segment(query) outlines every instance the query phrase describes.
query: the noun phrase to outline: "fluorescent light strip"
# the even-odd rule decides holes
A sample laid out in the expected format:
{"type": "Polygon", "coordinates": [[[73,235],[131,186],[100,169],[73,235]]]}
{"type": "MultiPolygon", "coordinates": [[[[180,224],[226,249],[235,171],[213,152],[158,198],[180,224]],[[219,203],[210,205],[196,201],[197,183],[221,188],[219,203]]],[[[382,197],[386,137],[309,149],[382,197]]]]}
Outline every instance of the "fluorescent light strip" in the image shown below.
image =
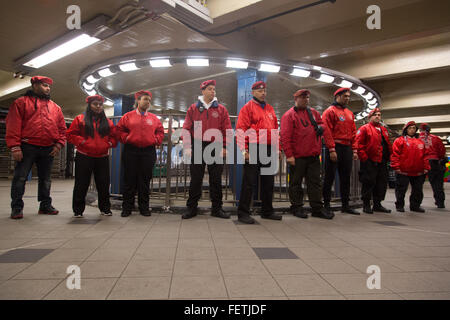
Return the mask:
{"type": "Polygon", "coordinates": [[[96,90],[88,91],[87,89],[86,93],[90,96],[96,95],[97,94],[96,90]]]}
{"type": "Polygon", "coordinates": [[[279,66],[274,65],[270,64],[264,64],[264,63],[260,65],[259,71],[266,72],[276,73],[279,72],[281,67],[279,66]]]}
{"type": "Polygon", "coordinates": [[[98,79],[96,78],[92,75],[88,76],[86,79],[90,84],[94,84],[100,80],[101,78],[98,79]]]}
{"type": "Polygon", "coordinates": [[[365,91],[365,89],[363,87],[359,86],[358,87],[358,88],[354,90],[353,91],[358,94],[362,95],[365,91]]]}
{"type": "Polygon", "coordinates": [[[108,77],[115,74],[116,73],[110,72],[112,71],[108,68],[105,68],[99,71],[98,72],[100,76],[104,77],[108,77]]]}
{"type": "Polygon", "coordinates": [[[245,61],[235,60],[226,60],[226,67],[229,68],[243,69],[247,69],[249,63],[245,61]]]}
{"type": "Polygon", "coordinates": [[[86,90],[92,90],[95,86],[95,84],[89,85],[86,81],[85,83],[84,81],[83,86],[86,90]]]}
{"type": "Polygon", "coordinates": [[[151,66],[154,68],[170,67],[172,66],[169,59],[151,59],[153,60],[149,60],[151,66]]]}
{"type": "Polygon", "coordinates": [[[367,100],[367,101],[369,104],[373,104],[377,102],[377,98],[375,98],[371,100],[367,100]]]}
{"type": "Polygon", "coordinates": [[[194,58],[192,59],[186,59],[186,62],[188,66],[209,66],[209,59],[206,59],[194,58]]]}
{"type": "Polygon", "coordinates": [[[310,71],[298,68],[294,68],[292,73],[290,75],[301,77],[305,77],[305,78],[310,76],[311,74],[311,72],[310,71]]]}
{"type": "Polygon", "coordinates": [[[104,105],[111,106],[115,105],[114,104],[114,102],[112,100],[106,99],[104,103],[104,105]]]}
{"type": "Polygon", "coordinates": [[[341,80],[343,81],[339,84],[337,85],[344,88],[351,88],[353,84],[354,83],[350,83],[352,82],[345,80],[341,80]]]}
{"type": "Polygon", "coordinates": [[[369,93],[365,95],[365,99],[368,101],[373,99],[374,97],[372,93],[370,91],[369,93]]]}
{"type": "Polygon", "coordinates": [[[55,48],[42,54],[35,58],[25,63],[23,65],[36,69],[51,63],[82,49],[95,43],[101,40],[90,36],[86,34],[83,34],[79,36],[58,46],[55,48]]]}
{"type": "Polygon", "coordinates": [[[335,79],[334,77],[326,74],[321,74],[321,76],[316,80],[318,80],[322,82],[330,83],[334,81],[335,79]]]}
{"type": "Polygon", "coordinates": [[[127,72],[137,70],[139,69],[136,65],[135,63],[127,63],[125,64],[119,65],[120,70],[124,72],[127,72]]]}

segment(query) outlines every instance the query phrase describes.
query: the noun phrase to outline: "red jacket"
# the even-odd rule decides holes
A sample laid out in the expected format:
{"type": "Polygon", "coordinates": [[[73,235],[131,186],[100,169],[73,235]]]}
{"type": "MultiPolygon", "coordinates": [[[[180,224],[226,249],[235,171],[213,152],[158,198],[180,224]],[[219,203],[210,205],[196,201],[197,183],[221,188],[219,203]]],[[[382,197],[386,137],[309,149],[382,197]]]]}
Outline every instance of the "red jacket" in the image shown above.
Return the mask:
{"type": "Polygon", "coordinates": [[[427,160],[438,160],[442,159],[446,157],[446,150],[444,145],[441,139],[435,135],[429,134],[425,132],[421,132],[420,134],[420,138],[424,143],[427,150],[427,157],[426,155],[427,160]]]}
{"type": "Polygon", "coordinates": [[[408,136],[401,136],[394,141],[393,148],[393,152],[391,156],[391,167],[395,170],[400,170],[400,173],[405,175],[412,176],[416,176],[423,175],[425,170],[430,170],[430,166],[428,161],[426,158],[426,150],[423,141],[418,138],[412,138],[408,136]]]}
{"type": "Polygon", "coordinates": [[[227,134],[226,130],[232,128],[228,111],[224,106],[214,101],[212,105],[208,109],[204,109],[201,113],[200,109],[203,103],[199,101],[191,105],[187,112],[183,126],[183,128],[189,131],[192,137],[193,137],[197,140],[210,142],[215,140],[215,137],[205,138],[204,133],[209,129],[217,129],[221,131],[223,140],[223,146],[226,146],[226,140],[227,134]],[[200,120],[202,124],[202,128],[201,137],[194,136],[194,122],[200,122],[200,120]]]}
{"type": "Polygon", "coordinates": [[[119,141],[125,144],[130,144],[142,148],[150,146],[161,145],[164,137],[164,129],[159,119],[154,114],[147,112],[143,115],[136,109],[123,115],[116,127],[116,131],[119,141]]]}
{"type": "Polygon", "coordinates": [[[383,152],[382,139],[381,134],[382,134],[388,146],[389,150],[389,154],[392,154],[392,146],[390,142],[387,129],[382,125],[369,122],[369,123],[359,128],[356,135],[356,140],[358,151],[358,157],[363,163],[369,159],[372,161],[380,163],[382,162],[383,152]]]}
{"type": "Polygon", "coordinates": [[[354,120],[354,115],[348,108],[344,108],[333,104],[328,108],[324,111],[322,117],[325,124],[329,129],[332,135],[333,139],[332,147],[334,148],[336,143],[347,145],[351,145],[353,150],[357,150],[356,141],[356,126],[354,120]]]}
{"type": "Polygon", "coordinates": [[[278,121],[273,108],[271,105],[267,104],[263,108],[256,100],[252,99],[243,106],[239,114],[236,129],[237,142],[239,147],[242,150],[248,150],[248,143],[263,143],[271,146],[271,130],[276,130],[277,132],[276,143],[279,144],[278,129],[278,121]],[[245,132],[249,129],[254,129],[256,133],[244,138],[245,132]],[[243,142],[243,141],[245,141],[245,146],[243,142]]]}
{"type": "Polygon", "coordinates": [[[51,146],[58,143],[64,146],[66,141],[66,126],[63,114],[60,107],[51,100],[43,99],[30,95],[26,95],[14,101],[9,110],[6,120],[6,143],[9,148],[20,147],[22,143],[26,143],[39,146],[51,146]]]}
{"type": "Polygon", "coordinates": [[[86,136],[84,131],[85,123],[84,119],[85,115],[80,113],[73,121],[70,127],[67,132],[67,138],[68,142],[76,146],[78,152],[91,157],[103,157],[108,156],[108,152],[109,148],[113,148],[117,146],[117,140],[115,137],[115,128],[111,120],[107,119],[110,129],[109,135],[102,137],[97,131],[99,121],[93,122],[94,130],[94,137],[86,136]]]}
{"type": "MultiPolygon", "coordinates": [[[[281,143],[283,150],[287,158],[293,157],[296,158],[314,156],[320,155],[322,146],[322,139],[318,137],[314,128],[310,121],[307,110],[303,110],[293,107],[286,112],[282,117],[281,122],[281,132],[280,130],[281,143]]],[[[328,128],[324,125],[320,115],[315,109],[311,109],[313,116],[316,121],[318,126],[322,126],[324,130],[323,137],[327,147],[331,148],[332,138],[328,128]]]]}

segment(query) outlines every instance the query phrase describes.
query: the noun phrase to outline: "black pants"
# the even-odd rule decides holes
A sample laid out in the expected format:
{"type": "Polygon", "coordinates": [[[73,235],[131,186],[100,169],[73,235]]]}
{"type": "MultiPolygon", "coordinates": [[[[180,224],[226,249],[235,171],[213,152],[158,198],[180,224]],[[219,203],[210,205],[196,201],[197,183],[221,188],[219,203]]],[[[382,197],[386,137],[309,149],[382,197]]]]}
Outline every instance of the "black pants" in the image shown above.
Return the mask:
{"type": "MultiPolygon", "coordinates": [[[[196,164],[192,163],[190,166],[190,175],[191,177],[189,193],[189,197],[186,204],[188,208],[196,208],[201,197],[202,193],[202,184],[206,165],[202,156],[202,164],[196,164]]],[[[209,181],[209,188],[213,211],[221,208],[223,204],[222,199],[222,180],[223,164],[212,163],[208,165],[209,181]]],[[[208,142],[202,142],[202,152],[210,143],[208,142]]],[[[214,150],[212,154],[213,158],[215,155],[214,150]]],[[[195,146],[195,143],[192,143],[192,146],[195,146]]],[[[194,161],[194,157],[192,157],[192,162],[194,161]]],[[[194,150],[192,154],[194,154],[194,150]]]]}
{"type": "Polygon", "coordinates": [[[309,201],[313,212],[318,212],[323,206],[322,200],[321,169],[319,156],[313,156],[309,157],[295,158],[295,166],[290,165],[290,171],[289,194],[291,205],[292,208],[303,207],[303,191],[302,184],[303,178],[306,178],[306,184],[309,201]]]}
{"type": "Polygon", "coordinates": [[[385,200],[386,190],[387,192],[388,173],[387,162],[383,162],[379,163],[369,160],[360,163],[359,179],[362,185],[361,192],[361,199],[366,203],[370,203],[370,200],[373,199],[374,205],[380,205],[381,201],[385,200]]]}
{"type": "Polygon", "coordinates": [[[138,207],[141,212],[149,210],[150,181],[152,178],[153,170],[156,160],[156,151],[154,146],[143,148],[136,147],[129,144],[125,144],[122,157],[124,172],[123,211],[131,211],[134,207],[134,202],[136,190],[138,194],[138,207]]]}
{"type": "Polygon", "coordinates": [[[425,175],[415,176],[408,176],[400,174],[396,174],[396,188],[395,186],[396,204],[395,202],[397,208],[403,208],[405,203],[404,198],[409,184],[411,184],[412,191],[410,197],[410,208],[417,208],[421,205],[423,198],[423,186],[425,179],[425,175]]]}
{"type": "MultiPolygon", "coordinates": [[[[256,164],[245,163],[243,170],[243,177],[240,196],[240,199],[238,207],[238,216],[250,214],[250,206],[253,194],[253,188],[256,186],[257,180],[260,176],[260,191],[262,206],[262,214],[270,215],[273,211],[272,200],[273,200],[274,180],[274,175],[261,175],[261,168],[272,166],[270,161],[268,164],[261,164],[259,157],[259,151],[260,145],[257,145],[258,158],[256,164]]],[[[270,156],[272,151],[271,152],[270,145],[266,154],[270,156]]]]}
{"type": "Polygon", "coordinates": [[[431,169],[428,173],[428,177],[431,184],[436,205],[443,205],[445,201],[444,184],[443,180],[444,180],[445,167],[439,164],[439,160],[429,160],[430,165],[431,169]]]}
{"type": "Polygon", "coordinates": [[[350,178],[352,169],[353,159],[353,152],[351,146],[344,145],[336,143],[335,149],[337,154],[338,160],[337,162],[332,162],[330,158],[330,154],[328,149],[326,149],[325,154],[325,173],[323,189],[323,199],[325,203],[329,203],[331,200],[331,189],[334,182],[336,169],[338,170],[340,186],[340,193],[341,197],[342,205],[348,205],[349,201],[350,187],[350,178]]]}
{"type": "Polygon", "coordinates": [[[85,199],[91,179],[91,175],[93,174],[98,195],[98,207],[101,212],[105,212],[109,211],[111,206],[110,203],[109,193],[110,181],[109,160],[108,156],[99,158],[91,157],[77,152],[75,160],[75,180],[72,205],[73,212],[77,214],[82,214],[85,209],[85,199]]]}
{"type": "Polygon", "coordinates": [[[25,191],[25,186],[28,175],[32,167],[33,163],[36,163],[38,178],[38,200],[40,203],[40,209],[47,209],[51,207],[52,200],[50,196],[51,180],[50,176],[53,162],[53,157],[49,155],[53,149],[53,146],[43,147],[23,143],[21,146],[23,157],[22,161],[17,162],[11,187],[11,208],[20,210],[24,208],[24,203],[22,199],[25,191]]]}

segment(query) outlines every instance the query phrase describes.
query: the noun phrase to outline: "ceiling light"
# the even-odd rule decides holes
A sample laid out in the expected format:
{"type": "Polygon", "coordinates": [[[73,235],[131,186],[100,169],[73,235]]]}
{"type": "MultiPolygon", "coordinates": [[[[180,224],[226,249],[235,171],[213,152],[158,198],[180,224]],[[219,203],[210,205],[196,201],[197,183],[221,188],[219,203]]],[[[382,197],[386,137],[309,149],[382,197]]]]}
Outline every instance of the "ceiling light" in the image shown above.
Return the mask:
{"type": "Polygon", "coordinates": [[[235,60],[226,60],[226,67],[229,68],[243,69],[247,69],[249,63],[245,61],[235,60]]]}
{"type": "Polygon", "coordinates": [[[53,62],[82,49],[96,42],[100,41],[100,39],[90,36],[86,34],[81,34],[81,35],[60,45],[55,48],[50,50],[27,62],[23,64],[28,67],[35,68],[39,68],[53,62]]]}
{"type": "Polygon", "coordinates": [[[135,63],[127,63],[125,64],[119,65],[120,70],[124,72],[127,72],[137,70],[139,69],[136,65],[135,63]]]}
{"type": "Polygon", "coordinates": [[[95,84],[89,85],[86,81],[85,83],[84,81],[83,86],[86,90],[92,90],[95,86],[95,84]]]}
{"type": "Polygon", "coordinates": [[[339,84],[337,85],[344,88],[351,88],[353,84],[352,82],[345,80],[341,80],[343,81],[339,84]]]}
{"type": "Polygon", "coordinates": [[[169,67],[171,67],[172,66],[169,59],[153,59],[149,61],[151,66],[154,68],[169,67]]]}
{"type": "Polygon", "coordinates": [[[357,89],[353,90],[351,90],[358,94],[362,95],[366,90],[366,89],[360,86],[358,86],[357,89]]]}
{"type": "Polygon", "coordinates": [[[311,72],[310,71],[298,68],[294,68],[292,73],[291,74],[291,75],[301,77],[305,77],[305,78],[310,76],[311,74],[311,72]]]}
{"type": "Polygon", "coordinates": [[[108,68],[105,68],[99,71],[98,72],[100,76],[104,77],[108,77],[115,74],[116,73],[110,72],[112,71],[108,68]]]}
{"type": "Polygon", "coordinates": [[[90,96],[96,95],[97,94],[96,90],[94,90],[88,91],[87,89],[86,93],[90,96]]]}
{"type": "Polygon", "coordinates": [[[369,93],[365,95],[365,99],[368,101],[373,99],[374,97],[372,93],[370,91],[369,93]]]}
{"type": "Polygon", "coordinates": [[[94,84],[100,80],[102,78],[96,78],[92,75],[88,76],[86,79],[89,83],[94,84]]]}
{"type": "Polygon", "coordinates": [[[114,104],[114,102],[112,100],[106,99],[104,103],[104,105],[111,106],[115,105],[114,104]]]}
{"type": "Polygon", "coordinates": [[[194,58],[192,59],[186,59],[186,62],[188,66],[209,66],[209,59],[206,59],[194,58]]]}
{"type": "Polygon", "coordinates": [[[335,79],[334,77],[326,74],[321,74],[319,78],[317,80],[321,81],[322,82],[330,83],[334,81],[335,79]]]}
{"type": "Polygon", "coordinates": [[[375,98],[371,100],[367,100],[367,101],[369,104],[373,104],[377,102],[377,98],[375,98]]]}
{"type": "Polygon", "coordinates": [[[280,71],[280,66],[278,66],[270,64],[266,64],[262,63],[260,66],[259,71],[266,72],[276,73],[280,71]]]}

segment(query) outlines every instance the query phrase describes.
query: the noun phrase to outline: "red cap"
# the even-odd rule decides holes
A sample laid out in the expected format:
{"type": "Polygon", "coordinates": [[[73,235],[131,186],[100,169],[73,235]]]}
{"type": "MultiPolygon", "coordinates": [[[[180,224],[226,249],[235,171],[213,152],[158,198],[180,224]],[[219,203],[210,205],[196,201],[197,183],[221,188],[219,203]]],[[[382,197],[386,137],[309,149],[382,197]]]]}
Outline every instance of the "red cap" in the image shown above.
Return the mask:
{"type": "Polygon", "coordinates": [[[142,90],[135,93],[135,100],[138,100],[141,96],[146,95],[150,96],[151,99],[152,97],[152,93],[150,91],[142,90]]]}
{"type": "Polygon", "coordinates": [[[295,92],[293,96],[295,97],[293,98],[295,98],[302,95],[306,94],[310,94],[310,91],[306,89],[302,89],[298,90],[297,92],[295,92]]]}
{"type": "Polygon", "coordinates": [[[216,81],[214,80],[207,80],[203,82],[202,81],[200,88],[202,90],[206,88],[206,87],[210,85],[214,85],[214,86],[216,85],[216,81]]]}
{"type": "Polygon", "coordinates": [[[334,96],[335,96],[342,93],[346,92],[348,91],[349,93],[351,89],[349,88],[341,88],[337,90],[336,90],[334,94],[334,96]]]}
{"type": "Polygon", "coordinates": [[[422,123],[420,127],[421,130],[426,131],[430,131],[431,128],[429,124],[425,123],[422,123]]]}
{"type": "Polygon", "coordinates": [[[413,125],[417,127],[416,123],[414,122],[416,121],[410,121],[403,127],[403,131],[409,127],[409,126],[413,126],[413,125]]]}
{"type": "Polygon", "coordinates": [[[31,84],[42,82],[42,83],[46,83],[50,85],[54,84],[53,83],[53,80],[51,78],[43,76],[35,76],[31,78],[31,84]]]}
{"type": "Polygon", "coordinates": [[[263,81],[259,81],[255,83],[252,86],[252,90],[262,89],[266,88],[266,83],[263,81]]]}
{"type": "Polygon", "coordinates": [[[376,108],[371,111],[370,112],[368,115],[369,120],[373,115],[374,113],[379,112],[381,113],[381,110],[378,108],[376,108]]]}
{"type": "Polygon", "coordinates": [[[100,95],[94,95],[92,96],[88,96],[85,101],[89,104],[91,102],[95,100],[98,100],[102,102],[102,103],[106,100],[100,95]]]}

